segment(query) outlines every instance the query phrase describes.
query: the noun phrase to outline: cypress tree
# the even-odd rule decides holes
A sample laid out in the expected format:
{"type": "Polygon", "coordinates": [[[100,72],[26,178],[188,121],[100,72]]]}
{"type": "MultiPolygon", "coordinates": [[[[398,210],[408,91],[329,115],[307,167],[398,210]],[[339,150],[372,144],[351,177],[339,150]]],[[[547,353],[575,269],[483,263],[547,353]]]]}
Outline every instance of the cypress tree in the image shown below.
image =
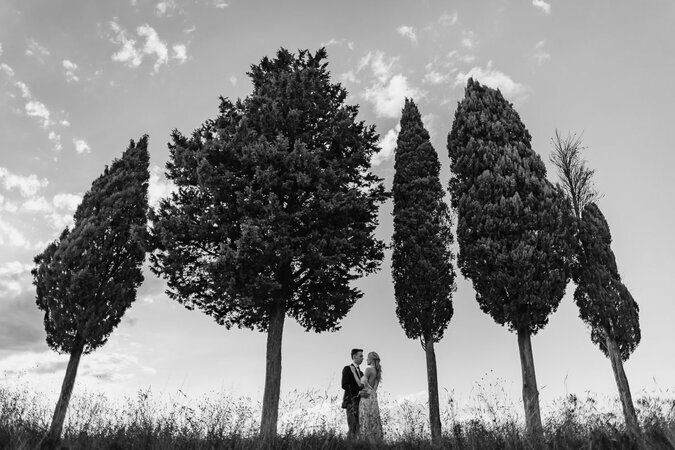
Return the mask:
{"type": "Polygon", "coordinates": [[[540,414],[539,399],[530,337],[546,326],[550,314],[556,310],[564,294],[569,275],[570,238],[568,234],[570,217],[569,205],[561,191],[547,181],[545,167],[541,159],[531,148],[531,137],[512,105],[503,98],[501,92],[481,85],[469,78],[463,101],[458,104],[451,132],[448,136],[448,148],[453,176],[450,182],[451,202],[457,213],[457,235],[459,246],[458,265],[465,277],[472,280],[480,308],[499,324],[504,325],[517,334],[521,362],[525,415],[528,432],[536,438],[543,436],[540,414]]]}
{"type": "Polygon", "coordinates": [[[260,437],[268,446],[276,433],[281,377],[281,344],[285,316],[293,317],[308,331],[322,332],[339,329],[339,322],[363,293],[349,284],[354,280],[377,269],[383,257],[383,243],[374,238],[379,204],[387,198],[381,179],[369,172],[371,155],[378,150],[375,128],[356,120],[358,106],[345,105],[346,89],[330,82],[324,48],[313,54],[304,49],[297,56],[281,48],[274,59],[264,58],[249,71],[254,90],[247,98],[234,102],[221,98],[219,116],[207,121],[188,138],[174,130],[166,176],[175,182],[179,190],[161,203],[153,218],[153,234],[158,249],[152,255],[152,270],[168,280],[168,295],[190,309],[197,307],[227,328],[235,326],[267,332],[266,372],[260,437]]]}
{"type": "Polygon", "coordinates": [[[104,344],[136,297],[136,290],[143,280],[141,268],[146,251],[148,201],[147,196],[149,175],[148,166],[147,136],[143,136],[138,143],[131,142],[121,159],[117,159],[96,179],[76,210],[73,229],[65,229],[57,240],[51,243],[34,259],[36,266],[32,272],[37,295],[36,301],[38,308],[44,311],[44,321],[48,344],[53,350],[70,355],[61,391],[49,430],[42,442],[43,447],[51,448],[58,446],[81,355],[90,353],[104,344]]]}
{"type": "Polygon", "coordinates": [[[640,429],[623,363],[627,360],[640,342],[639,308],[629,291],[622,282],[611,246],[612,240],[608,223],[597,204],[598,194],[592,183],[593,170],[588,168],[579,153],[582,148],[580,138],[569,136],[563,139],[557,131],[553,140],[554,150],[550,160],[558,169],[563,188],[573,207],[575,221],[576,249],[572,275],[577,287],[573,296],[581,318],[591,328],[591,339],[610,360],[618,390],[627,428],[636,436],[640,436],[640,429]]]}
{"type": "Polygon", "coordinates": [[[424,127],[417,107],[412,100],[406,99],[402,114],[395,152],[395,172],[392,191],[394,204],[394,225],[392,267],[392,275],[394,280],[397,316],[408,338],[419,339],[426,354],[430,426],[433,444],[438,447],[441,442],[441,428],[436,360],[434,344],[441,340],[453,314],[452,295],[455,288],[451,248],[453,239],[449,209],[443,199],[444,193],[439,177],[440,163],[427,131],[424,127]]]}

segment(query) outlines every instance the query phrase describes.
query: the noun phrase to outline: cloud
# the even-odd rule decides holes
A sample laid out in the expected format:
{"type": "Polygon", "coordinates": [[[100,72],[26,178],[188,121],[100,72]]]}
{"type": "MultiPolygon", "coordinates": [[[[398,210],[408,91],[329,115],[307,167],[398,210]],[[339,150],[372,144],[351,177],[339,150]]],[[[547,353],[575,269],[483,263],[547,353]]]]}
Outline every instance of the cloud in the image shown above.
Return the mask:
{"type": "Polygon", "coordinates": [[[398,62],[399,57],[387,57],[382,51],[370,52],[360,60],[355,72],[352,70],[341,75],[344,81],[358,82],[356,78],[356,74],[369,67],[373,77],[372,81],[363,93],[363,97],[374,106],[375,112],[378,117],[398,118],[403,105],[405,97],[416,97],[422,93],[411,85],[406,76],[400,73],[394,74],[394,69],[398,62]]]}
{"type": "MultiPolygon", "coordinates": [[[[43,326],[43,314],[36,306],[34,298],[35,293],[31,286],[27,286],[18,297],[12,299],[0,298],[0,349],[10,352],[32,350],[45,347],[45,334],[43,326]]],[[[0,373],[13,367],[12,362],[5,359],[0,361],[0,373]]]]}
{"type": "Polygon", "coordinates": [[[2,56],[3,52],[3,47],[1,42],[0,44],[0,56],[2,56]]]}
{"type": "Polygon", "coordinates": [[[231,75],[229,78],[229,80],[232,86],[236,86],[238,81],[237,77],[235,75],[231,75]]]}
{"type": "Polygon", "coordinates": [[[400,132],[400,123],[393,128],[387,131],[385,135],[378,143],[380,150],[379,152],[372,155],[371,162],[372,166],[378,166],[385,161],[389,160],[393,157],[396,146],[398,136],[400,132]]]}
{"type": "Polygon", "coordinates": [[[541,40],[535,45],[534,56],[535,59],[539,65],[543,64],[546,61],[552,57],[545,49],[545,40],[541,40]]]}
{"type": "MultiPolygon", "coordinates": [[[[9,246],[20,247],[28,249],[32,248],[31,244],[25,237],[17,228],[0,218],[0,245],[5,246],[9,246]]],[[[0,344],[0,348],[2,347],[0,344]]]]}
{"type": "Polygon", "coordinates": [[[157,72],[160,66],[168,63],[168,49],[166,43],[161,40],[155,30],[147,24],[145,24],[137,28],[137,32],[139,36],[145,37],[145,43],[143,48],[143,52],[148,55],[155,55],[157,58],[154,65],[154,71],[157,72]]]}
{"type": "Polygon", "coordinates": [[[464,31],[462,34],[463,36],[461,40],[461,44],[465,47],[469,49],[473,48],[477,45],[475,32],[470,31],[464,31]]]}
{"type": "Polygon", "coordinates": [[[452,14],[445,13],[440,16],[438,20],[439,23],[444,26],[451,26],[456,24],[458,20],[458,14],[455,10],[452,14]]]}
{"type": "MultiPolygon", "coordinates": [[[[20,90],[21,96],[26,101],[24,108],[27,115],[31,117],[35,117],[41,121],[41,125],[48,133],[48,139],[54,143],[54,150],[58,151],[62,150],[61,137],[57,132],[55,127],[56,123],[51,118],[51,113],[45,104],[35,99],[32,94],[28,86],[20,80],[16,80],[12,82],[16,88],[20,90]]],[[[4,64],[0,67],[5,74],[11,78],[15,75],[11,67],[4,64]]]]}
{"type": "Polygon", "coordinates": [[[25,56],[34,56],[43,63],[43,57],[49,56],[50,54],[49,50],[43,46],[38,43],[34,38],[28,39],[27,48],[25,52],[25,56]]]}
{"type": "Polygon", "coordinates": [[[229,6],[229,4],[222,0],[213,0],[213,6],[217,7],[215,8],[223,9],[229,6]]]}
{"type": "Polygon", "coordinates": [[[551,5],[545,1],[543,0],[532,0],[532,5],[541,10],[544,14],[549,15],[551,14],[551,5]]]}
{"type": "Polygon", "coordinates": [[[434,70],[432,70],[424,74],[423,83],[429,84],[436,85],[448,82],[450,79],[450,74],[443,74],[434,70]]]}
{"type": "Polygon", "coordinates": [[[411,42],[416,43],[417,41],[417,36],[414,27],[410,26],[405,26],[405,25],[398,28],[397,31],[401,36],[408,38],[411,42]]]}
{"type": "Polygon", "coordinates": [[[6,190],[10,190],[16,188],[18,188],[21,193],[24,197],[29,197],[34,195],[42,188],[48,186],[48,181],[45,179],[40,179],[34,174],[23,176],[15,174],[3,167],[0,167],[0,177],[6,190]]]}
{"type": "Polygon", "coordinates": [[[12,68],[6,64],[5,63],[1,63],[3,64],[0,64],[0,70],[4,73],[10,78],[14,76],[14,72],[12,68]]]}
{"type": "Polygon", "coordinates": [[[78,69],[78,65],[69,60],[65,59],[62,63],[65,73],[65,77],[67,82],[75,82],[79,81],[79,77],[74,73],[78,69]]]}
{"type": "Polygon", "coordinates": [[[19,261],[11,261],[0,264],[0,299],[6,300],[15,298],[30,287],[32,280],[30,272],[32,268],[32,265],[23,263],[19,261]]]}
{"type": "Polygon", "coordinates": [[[73,143],[75,147],[75,149],[78,154],[88,153],[92,152],[90,147],[86,141],[82,139],[73,139],[73,143]]]}
{"type": "Polygon", "coordinates": [[[415,98],[421,95],[420,91],[410,85],[406,76],[399,74],[392,77],[387,83],[376,83],[365,90],[365,99],[374,105],[375,113],[379,117],[397,118],[400,114],[402,108],[406,97],[415,98]]]}
{"type": "Polygon", "coordinates": [[[476,66],[472,68],[466,73],[461,72],[456,75],[454,86],[465,85],[468,79],[472,77],[477,81],[484,85],[500,90],[504,96],[516,103],[523,101],[529,93],[530,89],[526,86],[516,82],[507,75],[500,71],[492,68],[492,62],[488,61],[487,67],[483,68],[476,66]]]}
{"type": "Polygon", "coordinates": [[[42,127],[47,128],[51,122],[50,121],[50,113],[46,106],[42,103],[38,101],[32,100],[25,104],[25,109],[28,116],[36,117],[42,120],[42,127]]]}
{"type": "MultiPolygon", "coordinates": [[[[122,46],[112,56],[112,60],[122,63],[128,67],[133,68],[139,67],[143,61],[145,57],[154,57],[155,61],[152,72],[157,73],[162,66],[168,65],[169,61],[169,48],[167,43],[160,38],[156,30],[147,23],[136,28],[136,33],[141,38],[142,46],[136,39],[129,37],[129,33],[120,26],[115,17],[108,25],[114,34],[109,38],[111,42],[122,46]]],[[[185,44],[177,43],[172,46],[173,53],[172,58],[182,65],[187,59],[187,48],[185,44]]]]}
{"type": "Polygon", "coordinates": [[[181,64],[185,63],[187,59],[187,54],[186,45],[184,44],[176,44],[172,46],[173,52],[173,58],[177,60],[181,64]]]}
{"type": "Polygon", "coordinates": [[[164,15],[169,15],[172,10],[176,9],[177,6],[174,0],[165,0],[160,2],[155,5],[155,14],[159,17],[166,16],[164,15]]]}
{"type": "Polygon", "coordinates": [[[158,207],[160,199],[168,197],[172,193],[176,191],[176,186],[171,181],[166,178],[162,169],[158,166],[153,166],[150,171],[150,176],[148,192],[148,202],[151,207],[158,207]]]}

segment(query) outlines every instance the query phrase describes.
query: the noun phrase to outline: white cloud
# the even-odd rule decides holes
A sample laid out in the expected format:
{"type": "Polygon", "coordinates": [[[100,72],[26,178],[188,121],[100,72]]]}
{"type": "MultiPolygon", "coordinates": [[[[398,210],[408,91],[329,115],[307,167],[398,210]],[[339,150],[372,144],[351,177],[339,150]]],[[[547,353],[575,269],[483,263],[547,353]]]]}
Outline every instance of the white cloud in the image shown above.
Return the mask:
{"type": "Polygon", "coordinates": [[[173,58],[177,60],[181,64],[185,63],[187,59],[187,52],[186,45],[184,44],[176,44],[172,46],[173,52],[173,58]]]}
{"type": "Polygon", "coordinates": [[[0,65],[0,70],[5,73],[8,77],[12,77],[14,76],[14,72],[12,68],[8,65],[4,63],[3,63],[1,64],[0,65]]]}
{"type": "Polygon", "coordinates": [[[153,166],[150,171],[150,177],[148,191],[148,202],[151,207],[157,207],[160,199],[167,197],[176,190],[176,186],[171,181],[166,178],[162,169],[158,166],[153,166]]]}
{"type": "Polygon", "coordinates": [[[432,70],[424,74],[423,83],[429,84],[436,85],[448,82],[450,78],[450,74],[443,74],[434,70],[432,70]]]}
{"type": "Polygon", "coordinates": [[[343,82],[348,82],[356,84],[360,83],[361,82],[357,79],[355,74],[353,70],[349,71],[341,74],[340,77],[343,82]]]}
{"type": "Polygon", "coordinates": [[[445,13],[440,16],[438,20],[438,22],[442,25],[446,26],[450,26],[456,24],[458,20],[458,14],[455,10],[452,14],[445,13]]]}
{"type": "Polygon", "coordinates": [[[215,8],[223,9],[229,6],[229,4],[222,0],[214,0],[213,2],[213,6],[217,7],[215,8]]]}
{"type": "Polygon", "coordinates": [[[33,266],[17,261],[11,261],[0,264],[0,300],[5,299],[11,299],[16,297],[31,286],[31,276],[30,272],[33,266]]]}
{"type": "Polygon", "coordinates": [[[354,49],[354,42],[350,41],[347,44],[348,47],[350,51],[353,51],[354,49]]]}
{"type": "Polygon", "coordinates": [[[43,57],[49,56],[50,52],[45,47],[38,43],[35,39],[32,38],[28,40],[27,47],[25,54],[27,56],[34,56],[41,61],[43,60],[43,57]]]}
{"type": "Polygon", "coordinates": [[[516,103],[524,100],[529,93],[529,88],[522,84],[516,82],[507,75],[500,71],[492,68],[492,62],[488,61],[487,67],[483,68],[476,66],[472,68],[466,73],[461,72],[456,75],[454,86],[466,85],[467,80],[472,77],[481,84],[500,90],[504,96],[516,103]]]}
{"type": "Polygon", "coordinates": [[[545,40],[541,40],[535,45],[534,56],[535,59],[539,65],[543,64],[546,61],[552,57],[545,49],[545,40]]]}
{"type": "Polygon", "coordinates": [[[420,91],[410,85],[406,76],[399,74],[392,77],[387,83],[376,83],[365,90],[365,98],[374,105],[376,115],[380,117],[397,118],[400,114],[402,108],[406,97],[414,98],[420,95],[420,91]]]}
{"type": "Polygon", "coordinates": [[[86,141],[82,139],[73,139],[73,143],[75,147],[75,149],[78,154],[88,153],[92,152],[90,147],[86,141]]]}
{"type": "Polygon", "coordinates": [[[551,12],[551,5],[545,1],[543,0],[532,0],[532,5],[541,10],[544,14],[549,15],[551,12]]]}
{"type": "Polygon", "coordinates": [[[10,201],[6,201],[4,196],[0,193],[0,211],[4,211],[6,212],[13,213],[17,211],[18,207],[15,203],[10,201]]]}
{"type": "Polygon", "coordinates": [[[229,80],[232,85],[232,86],[236,86],[238,81],[237,77],[235,75],[231,75],[229,78],[229,80]]]}
{"type": "Polygon", "coordinates": [[[464,31],[462,34],[463,36],[461,40],[461,44],[465,47],[469,49],[471,49],[475,47],[477,43],[475,33],[471,31],[464,31]]]}
{"type": "Polygon", "coordinates": [[[147,24],[145,24],[137,28],[138,35],[146,38],[146,40],[143,48],[143,52],[148,55],[155,55],[157,59],[155,60],[154,71],[157,72],[160,66],[168,63],[168,49],[166,43],[161,40],[155,30],[147,24]]]}
{"type": "Polygon", "coordinates": [[[398,34],[409,39],[416,44],[417,40],[417,36],[414,27],[410,26],[404,26],[406,25],[399,27],[397,30],[398,34]]]}
{"type": "Polygon", "coordinates": [[[6,190],[10,190],[14,188],[18,189],[24,197],[30,197],[34,195],[42,188],[47,186],[49,182],[45,179],[40,179],[34,174],[23,176],[15,174],[3,167],[0,167],[0,177],[6,190]]]}
{"type": "Polygon", "coordinates": [[[332,45],[341,45],[343,44],[343,40],[338,40],[334,38],[332,38],[328,41],[321,42],[319,46],[322,47],[328,47],[332,45]]]}
{"type": "Polygon", "coordinates": [[[378,144],[381,150],[372,156],[371,163],[374,166],[379,166],[382,162],[390,160],[393,157],[396,146],[397,139],[400,132],[400,122],[392,129],[388,130],[384,137],[383,137],[378,144]]]}
{"type": "Polygon", "coordinates": [[[170,11],[176,8],[176,3],[172,0],[165,0],[156,4],[155,9],[155,13],[159,18],[166,15],[170,15],[170,11]]]}
{"type": "Polygon", "coordinates": [[[32,98],[32,94],[31,96],[30,90],[26,84],[20,81],[18,81],[14,84],[21,90],[22,96],[24,99],[28,99],[32,98]]]}
{"type": "Polygon", "coordinates": [[[135,40],[122,37],[122,48],[112,55],[112,60],[123,63],[129,67],[134,68],[138,67],[142,63],[142,58],[141,53],[136,50],[135,45],[135,40]]]}
{"type": "Polygon", "coordinates": [[[1,42],[0,44],[0,56],[2,56],[3,52],[3,47],[1,42]]]}
{"type": "Polygon", "coordinates": [[[67,82],[75,82],[79,81],[79,77],[74,73],[78,69],[78,65],[71,61],[66,59],[62,63],[65,73],[65,77],[67,82]]]}
{"type": "Polygon", "coordinates": [[[74,212],[77,207],[82,200],[82,196],[81,195],[65,193],[61,193],[55,195],[52,202],[55,208],[60,209],[64,209],[68,211],[74,212]]]}
{"type": "Polygon", "coordinates": [[[433,134],[434,124],[436,121],[437,116],[433,113],[429,113],[423,116],[422,117],[422,121],[425,128],[430,134],[433,134]]]}
{"type": "Polygon", "coordinates": [[[35,213],[36,212],[40,212],[44,213],[51,212],[53,206],[43,197],[31,197],[21,205],[21,210],[23,211],[35,213]]]}
{"type": "Polygon", "coordinates": [[[70,122],[68,120],[64,119],[59,122],[62,126],[66,127],[70,126],[70,122]]]}
{"type": "Polygon", "coordinates": [[[25,104],[25,109],[28,116],[36,117],[42,120],[42,124],[43,128],[47,128],[50,124],[50,113],[46,106],[42,103],[38,101],[32,100],[25,104]]]}
{"type": "Polygon", "coordinates": [[[0,217],[0,245],[7,246],[13,246],[27,248],[31,248],[30,243],[20,231],[12,225],[6,222],[0,217]]]}

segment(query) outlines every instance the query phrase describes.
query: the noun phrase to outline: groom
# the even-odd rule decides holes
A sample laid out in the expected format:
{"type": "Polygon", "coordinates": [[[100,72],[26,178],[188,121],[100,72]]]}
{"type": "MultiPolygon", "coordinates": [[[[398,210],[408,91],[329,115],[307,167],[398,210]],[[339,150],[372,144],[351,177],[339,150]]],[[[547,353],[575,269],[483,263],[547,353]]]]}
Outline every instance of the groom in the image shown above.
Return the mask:
{"type": "Polygon", "coordinates": [[[359,405],[361,397],[366,397],[369,395],[362,391],[363,386],[361,382],[362,373],[359,367],[363,360],[363,349],[351,349],[352,364],[343,367],[341,385],[345,392],[343,397],[342,408],[346,409],[348,428],[348,437],[352,438],[356,437],[359,431],[359,405]]]}

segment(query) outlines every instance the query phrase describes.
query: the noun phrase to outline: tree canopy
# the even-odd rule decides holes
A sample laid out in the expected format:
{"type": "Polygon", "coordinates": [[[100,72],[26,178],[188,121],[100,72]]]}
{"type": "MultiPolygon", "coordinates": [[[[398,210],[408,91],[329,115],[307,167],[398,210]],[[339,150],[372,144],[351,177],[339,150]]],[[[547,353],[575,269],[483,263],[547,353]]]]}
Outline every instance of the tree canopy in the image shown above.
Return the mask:
{"type": "Polygon", "coordinates": [[[469,78],[463,101],[458,104],[451,132],[448,136],[448,148],[453,176],[450,182],[451,201],[458,214],[457,236],[460,248],[457,263],[465,277],[472,280],[481,309],[492,316],[496,322],[516,331],[525,330],[533,334],[545,326],[551,313],[557,309],[569,279],[570,223],[569,204],[562,193],[546,179],[546,169],[541,159],[531,148],[531,137],[514,108],[500,93],[469,78]]]}
{"type": "Polygon", "coordinates": [[[373,236],[377,221],[377,206],[387,198],[381,179],[369,172],[371,155],[378,151],[378,136],[373,127],[356,120],[358,107],[345,104],[346,92],[342,86],[330,83],[325,50],[321,49],[314,54],[304,49],[297,56],[282,48],[274,59],[264,58],[248,72],[253,84],[253,92],[242,100],[232,101],[221,97],[219,116],[208,120],[188,137],[173,131],[167,175],[177,186],[177,192],[162,201],[153,218],[153,231],[158,250],[152,256],[153,270],[167,278],[170,296],[190,308],[198,307],[227,327],[236,326],[267,330],[271,310],[280,306],[308,330],[322,331],[338,329],[338,323],[362,294],[349,283],[362,275],[376,270],[383,256],[384,244],[373,236]]]}
{"type": "Polygon", "coordinates": [[[439,178],[440,164],[437,153],[430,143],[429,135],[423,124],[418,108],[412,100],[406,98],[401,119],[401,130],[398,136],[395,154],[395,172],[392,189],[394,204],[394,225],[392,267],[392,274],[395,286],[396,312],[400,322],[409,338],[439,342],[454,312],[451,297],[455,287],[451,247],[453,239],[449,209],[444,200],[444,192],[439,178]]]}
{"type": "Polygon", "coordinates": [[[84,353],[88,353],[104,344],[136,297],[136,290],[143,280],[141,268],[146,252],[149,166],[148,139],[145,135],[136,143],[132,140],[121,158],[114,161],[93,183],[91,188],[84,196],[74,215],[74,226],[63,231],[58,239],[48,245],[43,252],[35,257],[36,268],[32,271],[37,294],[36,304],[43,312],[48,346],[61,353],[70,353],[77,339],[84,344],[84,353]]]}

